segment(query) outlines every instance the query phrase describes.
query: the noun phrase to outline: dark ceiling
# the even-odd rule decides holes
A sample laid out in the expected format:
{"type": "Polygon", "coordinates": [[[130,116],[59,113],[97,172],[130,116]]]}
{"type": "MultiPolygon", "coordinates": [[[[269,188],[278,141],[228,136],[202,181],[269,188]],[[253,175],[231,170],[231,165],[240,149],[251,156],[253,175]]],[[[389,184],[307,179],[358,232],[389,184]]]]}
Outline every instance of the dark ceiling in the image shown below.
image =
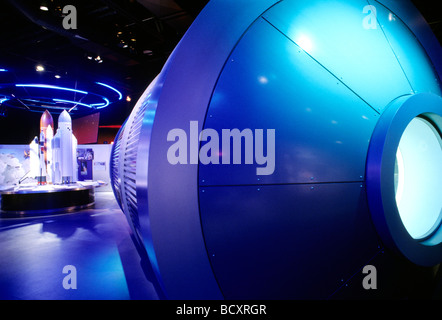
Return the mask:
{"type": "MultiPolygon", "coordinates": [[[[106,83],[116,88],[123,93],[124,99],[100,111],[100,125],[121,125],[146,87],[159,72],[174,48],[195,18],[209,0],[31,0],[11,0],[2,2],[0,13],[0,27],[2,31],[0,46],[0,68],[6,68],[9,72],[0,73],[0,83],[49,83],[74,88],[80,81],[98,81],[106,83]],[[62,23],[66,15],[62,11],[65,6],[72,4],[76,7],[77,14],[77,29],[64,29],[62,23]],[[36,72],[36,65],[44,66],[45,72],[36,72]],[[41,6],[48,7],[47,11],[41,10],[41,6]],[[127,96],[131,98],[130,102],[125,101],[127,96]]],[[[0,117],[0,143],[22,143],[35,135],[35,125],[38,131],[38,114],[32,114],[27,111],[8,108],[6,117],[0,117]],[[19,119],[24,128],[12,137],[4,138],[6,130],[15,130],[17,126],[5,129],[19,119]]]]}
{"type": "MultiPolygon", "coordinates": [[[[9,79],[5,79],[6,75],[0,75],[0,82],[35,81],[42,81],[75,85],[76,81],[88,80],[106,82],[121,91],[124,97],[131,96],[131,102],[123,100],[100,112],[100,125],[121,125],[129,114],[136,101],[150,82],[160,71],[169,55],[208,0],[32,0],[3,0],[0,12],[0,25],[2,37],[0,43],[0,68],[7,68],[9,79]],[[62,8],[72,3],[77,11],[77,29],[65,30],[62,26],[63,17],[62,8]],[[37,64],[44,65],[45,72],[35,72],[37,64]],[[41,10],[39,6],[46,6],[48,11],[41,10]],[[60,79],[55,79],[54,75],[59,75],[60,79]]],[[[25,143],[35,135],[34,122],[38,126],[38,114],[29,117],[29,110],[8,110],[7,117],[0,117],[0,144],[25,143]],[[21,132],[12,136],[4,134],[11,125],[21,132]]],[[[434,0],[414,0],[413,2],[422,13],[440,41],[442,37],[442,30],[440,10],[434,0]]]]}

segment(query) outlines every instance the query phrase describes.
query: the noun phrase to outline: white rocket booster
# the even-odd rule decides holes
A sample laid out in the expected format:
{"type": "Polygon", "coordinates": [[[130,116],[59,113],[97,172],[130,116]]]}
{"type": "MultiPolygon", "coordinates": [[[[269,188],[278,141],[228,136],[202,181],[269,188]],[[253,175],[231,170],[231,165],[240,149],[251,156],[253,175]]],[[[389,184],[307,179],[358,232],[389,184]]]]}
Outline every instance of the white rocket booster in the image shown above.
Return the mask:
{"type": "Polygon", "coordinates": [[[72,136],[72,142],[73,140],[72,146],[73,172],[73,182],[77,182],[78,180],[78,171],[77,152],[77,148],[78,142],[73,133],[72,136]]]}
{"type": "Polygon", "coordinates": [[[39,168],[39,172],[37,180],[39,185],[43,185],[47,183],[46,178],[47,172],[46,168],[45,155],[45,135],[43,131],[43,129],[40,133],[39,148],[39,164],[40,162],[39,168]]]}
{"type": "Polygon", "coordinates": [[[76,139],[73,135],[72,130],[72,121],[70,115],[65,109],[60,115],[58,121],[58,128],[57,133],[60,144],[59,161],[61,173],[61,184],[68,184],[74,182],[75,175],[74,174],[74,169],[76,166],[76,164],[74,168],[74,161],[76,158],[74,155],[74,146],[75,148],[75,154],[76,156],[76,139]]]}
{"type": "Polygon", "coordinates": [[[52,146],[53,134],[53,130],[51,125],[49,124],[46,130],[46,149],[47,169],[47,182],[49,183],[53,183],[53,155],[52,146]]]}
{"type": "Polygon", "coordinates": [[[29,146],[30,148],[30,177],[35,178],[40,175],[39,174],[40,163],[39,156],[39,150],[38,137],[36,136],[32,141],[29,146]]]}
{"type": "Polygon", "coordinates": [[[52,145],[51,143],[52,151],[52,180],[53,184],[61,184],[61,165],[60,160],[61,156],[60,141],[60,136],[59,131],[57,131],[52,140],[52,145]]]}

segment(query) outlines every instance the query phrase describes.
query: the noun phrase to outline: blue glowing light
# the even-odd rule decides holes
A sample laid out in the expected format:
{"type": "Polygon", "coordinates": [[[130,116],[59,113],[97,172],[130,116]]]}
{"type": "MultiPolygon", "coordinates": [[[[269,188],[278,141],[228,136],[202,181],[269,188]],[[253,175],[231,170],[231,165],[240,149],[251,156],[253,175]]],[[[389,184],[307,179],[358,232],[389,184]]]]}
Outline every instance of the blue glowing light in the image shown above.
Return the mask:
{"type": "Polygon", "coordinates": [[[442,179],[442,169],[440,165],[442,162],[442,156],[441,139],[436,129],[427,121],[421,118],[414,118],[407,127],[402,136],[400,141],[396,158],[398,171],[398,178],[395,182],[397,187],[396,194],[396,200],[401,219],[406,229],[414,239],[421,239],[426,237],[439,226],[442,218],[441,210],[442,206],[439,184],[442,179]]]}
{"type": "Polygon", "coordinates": [[[84,94],[87,95],[88,93],[88,92],[81,90],[69,88],[62,87],[58,86],[42,84],[15,84],[16,87],[38,88],[43,88],[68,91],[84,94]]]}
{"type": "Polygon", "coordinates": [[[9,70],[2,68],[0,68],[0,72],[6,72],[9,70]]]}
{"type": "Polygon", "coordinates": [[[92,108],[92,106],[88,104],[83,103],[75,101],[60,99],[59,99],[53,98],[55,99],[51,99],[56,102],[69,103],[71,104],[84,106],[88,108],[92,108]]]}
{"type": "Polygon", "coordinates": [[[107,107],[110,103],[108,99],[104,97],[101,98],[106,101],[104,103],[100,103],[88,104],[75,101],[68,100],[62,99],[56,99],[58,98],[51,99],[56,102],[66,103],[83,106],[88,108],[92,108],[101,109],[107,107]]]}
{"type": "Polygon", "coordinates": [[[121,92],[111,86],[100,82],[95,82],[98,84],[108,88],[114,91],[119,95],[119,99],[117,100],[121,100],[122,99],[122,95],[121,92]]]}
{"type": "Polygon", "coordinates": [[[108,99],[104,97],[101,98],[105,100],[105,103],[90,104],[90,106],[95,107],[98,109],[101,109],[107,107],[110,103],[108,99]]]}
{"type": "MultiPolygon", "coordinates": [[[[12,101],[11,107],[22,107],[23,103],[19,106],[15,101],[22,102],[22,101],[33,102],[26,108],[29,110],[33,108],[37,108],[37,112],[41,107],[51,109],[53,105],[54,111],[58,111],[64,107],[68,108],[67,105],[69,105],[70,111],[75,109],[77,113],[81,113],[83,108],[92,109],[102,109],[117,101],[116,92],[118,95],[118,100],[122,100],[122,94],[116,89],[106,84],[97,82],[99,85],[111,90],[113,92],[107,91],[103,93],[92,91],[86,91],[71,87],[60,86],[51,84],[35,83],[3,84],[0,88],[2,91],[0,97],[0,104],[8,99],[12,101]],[[17,91],[7,92],[13,88],[32,88],[25,93],[17,91]],[[81,95],[74,98],[65,97],[68,92],[81,95]],[[56,103],[56,104],[50,102],[48,106],[48,100],[56,103]]],[[[88,88],[84,86],[91,83],[93,86],[95,82],[82,84],[81,88],[88,88]]]]}

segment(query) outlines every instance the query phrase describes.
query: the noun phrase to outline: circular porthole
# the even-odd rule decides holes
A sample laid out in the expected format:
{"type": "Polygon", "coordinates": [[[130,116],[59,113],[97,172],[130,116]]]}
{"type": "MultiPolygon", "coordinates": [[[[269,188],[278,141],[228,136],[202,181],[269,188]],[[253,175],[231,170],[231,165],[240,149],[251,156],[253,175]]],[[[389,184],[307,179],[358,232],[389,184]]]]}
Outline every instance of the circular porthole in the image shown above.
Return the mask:
{"type": "Polygon", "coordinates": [[[390,104],[381,116],[374,131],[370,144],[366,167],[367,183],[367,194],[371,215],[377,231],[384,244],[416,264],[430,266],[442,262],[442,190],[440,186],[442,179],[442,97],[430,94],[416,94],[418,95],[400,97],[390,104]]]}
{"type": "Polygon", "coordinates": [[[442,142],[440,134],[434,125],[423,117],[415,117],[408,125],[402,135],[396,155],[395,174],[395,197],[400,217],[406,229],[412,238],[419,240],[427,238],[439,227],[442,217],[442,189],[440,185],[442,181],[442,142]]]}

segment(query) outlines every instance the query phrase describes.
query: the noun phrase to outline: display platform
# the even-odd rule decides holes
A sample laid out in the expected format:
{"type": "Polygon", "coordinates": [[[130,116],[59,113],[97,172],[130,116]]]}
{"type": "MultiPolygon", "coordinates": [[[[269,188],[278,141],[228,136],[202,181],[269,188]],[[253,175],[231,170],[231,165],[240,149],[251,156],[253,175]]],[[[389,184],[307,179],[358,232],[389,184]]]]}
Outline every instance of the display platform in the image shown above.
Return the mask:
{"type": "Polygon", "coordinates": [[[55,214],[66,213],[71,212],[89,207],[93,205],[95,200],[94,192],[96,188],[105,184],[96,180],[91,182],[79,182],[67,185],[43,185],[29,184],[16,186],[6,189],[0,190],[0,218],[12,218],[34,216],[45,216],[55,214]]]}

